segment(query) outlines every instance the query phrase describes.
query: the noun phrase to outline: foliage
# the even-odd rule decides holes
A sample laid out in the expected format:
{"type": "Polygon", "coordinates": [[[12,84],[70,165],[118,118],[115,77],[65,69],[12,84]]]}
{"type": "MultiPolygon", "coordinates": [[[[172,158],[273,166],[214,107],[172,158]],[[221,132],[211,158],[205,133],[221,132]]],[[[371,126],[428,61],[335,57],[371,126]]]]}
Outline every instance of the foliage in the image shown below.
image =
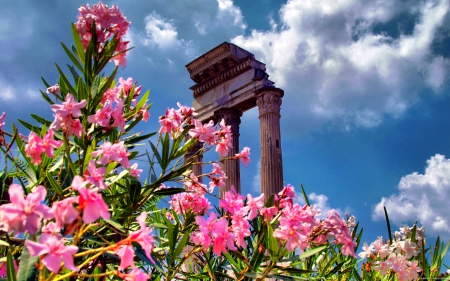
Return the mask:
{"type": "MultiPolygon", "coordinates": [[[[3,130],[5,113],[0,116],[0,147],[4,160],[4,171],[0,171],[0,276],[12,280],[178,280],[262,280],[269,277],[284,280],[379,280],[402,280],[394,269],[385,274],[375,268],[381,261],[376,252],[369,254],[360,274],[355,253],[363,232],[351,217],[344,219],[331,210],[324,219],[318,218],[319,210],[309,204],[303,189],[307,204],[303,206],[295,202],[294,188],[289,184],[279,193],[266,198],[239,195],[234,189],[229,190],[214,211],[208,199],[216,187],[225,187],[226,176],[218,163],[241,160],[245,165],[250,161],[248,148],[233,156],[228,156],[232,135],[229,127],[222,119],[216,126],[213,121],[205,124],[196,119],[193,109],[179,104],[179,109],[168,109],[159,119],[161,126],[158,133],[133,133],[136,124],[149,118],[149,90],[144,93],[131,78],[116,80],[117,68],[126,64],[125,56],[129,50],[123,38],[130,24],[115,5],[110,8],[100,2],[92,7],[82,5],[78,22],[72,25],[73,47],[62,46],[73,64],[68,66],[68,75],[56,64],[60,76],[58,84],[52,86],[43,78],[46,90],[40,92],[54,114],[54,121],[32,114],[35,124],[17,120],[31,133],[25,138],[13,123],[11,133],[3,130]],[[214,147],[222,159],[216,162],[198,163],[197,156],[214,147]],[[148,163],[148,178],[141,182],[136,160],[144,157],[148,163]],[[192,174],[192,165],[210,165],[213,171],[200,175],[192,174]],[[108,75],[104,74],[110,61],[116,64],[108,75]],[[209,180],[209,187],[201,181],[209,180]]],[[[418,239],[418,229],[415,225],[406,237],[419,248],[413,259],[419,262],[421,276],[434,277],[439,273],[447,248],[438,239],[435,249],[425,248],[425,238],[418,239]]],[[[389,244],[399,242],[391,238],[389,244]]]]}

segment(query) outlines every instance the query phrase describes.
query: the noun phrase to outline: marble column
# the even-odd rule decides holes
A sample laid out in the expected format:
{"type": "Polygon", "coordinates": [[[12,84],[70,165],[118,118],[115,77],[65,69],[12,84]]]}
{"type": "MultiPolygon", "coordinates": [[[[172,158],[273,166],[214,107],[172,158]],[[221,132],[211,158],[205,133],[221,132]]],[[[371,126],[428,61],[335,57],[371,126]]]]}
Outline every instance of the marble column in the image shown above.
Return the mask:
{"type": "Polygon", "coordinates": [[[280,123],[280,107],[284,93],[284,91],[280,89],[272,87],[266,87],[254,92],[257,98],[256,103],[259,110],[260,128],[261,160],[261,192],[265,194],[265,198],[268,199],[272,194],[276,194],[283,189],[282,151],[281,150],[280,123]]]}
{"type": "Polygon", "coordinates": [[[240,118],[243,114],[241,112],[235,109],[224,108],[215,113],[215,118],[218,124],[224,118],[226,126],[230,126],[232,134],[232,143],[233,147],[229,149],[227,156],[221,158],[221,165],[220,163],[221,168],[225,173],[227,177],[226,186],[221,188],[219,194],[220,198],[224,198],[226,191],[230,190],[232,185],[235,187],[236,191],[240,193],[240,165],[239,161],[233,160],[223,160],[226,158],[232,157],[239,152],[239,126],[241,122],[240,118]]]}
{"type": "MultiPolygon", "coordinates": [[[[202,149],[203,143],[197,141],[193,147],[185,154],[185,161],[189,161],[193,163],[192,168],[191,168],[193,173],[197,176],[202,175],[202,167],[203,155],[200,150],[202,149]]],[[[190,137],[188,134],[185,140],[187,141],[190,137]]],[[[202,178],[199,178],[199,181],[202,182],[202,178]]]]}

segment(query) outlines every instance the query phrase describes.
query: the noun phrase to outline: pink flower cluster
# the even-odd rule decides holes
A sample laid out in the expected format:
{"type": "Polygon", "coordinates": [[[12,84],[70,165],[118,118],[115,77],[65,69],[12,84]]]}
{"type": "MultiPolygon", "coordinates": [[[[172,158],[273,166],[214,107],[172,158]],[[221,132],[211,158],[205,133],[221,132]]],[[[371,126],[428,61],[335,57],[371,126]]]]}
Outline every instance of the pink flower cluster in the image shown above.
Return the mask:
{"type": "Polygon", "coordinates": [[[28,142],[25,146],[25,152],[27,156],[31,158],[31,162],[37,165],[42,163],[41,155],[45,152],[48,157],[54,157],[53,149],[58,148],[62,145],[62,141],[57,141],[52,138],[54,133],[51,128],[44,136],[42,139],[35,132],[31,132],[28,138],[28,142]]]}
{"type": "Polygon", "coordinates": [[[208,192],[206,185],[202,184],[196,176],[192,173],[189,178],[185,182],[185,188],[186,192],[181,193],[171,196],[169,203],[172,209],[178,214],[185,214],[191,212],[197,215],[202,215],[212,208],[210,203],[204,195],[208,192]]]}
{"type": "MultiPolygon", "coordinates": [[[[363,259],[367,259],[368,263],[373,265],[373,269],[379,272],[381,276],[386,276],[390,271],[396,274],[399,281],[405,281],[416,280],[422,270],[418,265],[418,260],[410,260],[419,254],[419,248],[416,243],[411,241],[411,237],[412,229],[405,225],[400,231],[395,231],[395,239],[390,245],[387,241],[383,241],[382,237],[378,237],[378,239],[369,245],[364,243],[362,252],[357,255],[363,259]]],[[[418,241],[425,240],[423,228],[416,228],[416,238],[418,241]]]]}
{"type": "Polygon", "coordinates": [[[161,135],[166,133],[170,134],[173,139],[178,134],[182,128],[184,123],[189,124],[193,122],[192,118],[194,114],[194,111],[192,107],[183,106],[179,103],[177,103],[180,109],[176,110],[174,108],[166,109],[165,115],[159,117],[159,122],[161,126],[159,131],[161,135]]]}
{"type": "Polygon", "coordinates": [[[246,248],[245,238],[251,236],[251,226],[249,222],[256,217],[263,206],[264,195],[254,198],[249,194],[247,197],[247,206],[244,202],[245,197],[239,194],[233,188],[226,193],[224,199],[220,200],[220,205],[227,213],[227,215],[218,219],[216,213],[211,213],[207,219],[202,216],[196,216],[196,222],[198,226],[198,230],[192,234],[191,240],[194,244],[202,246],[204,250],[208,249],[213,244],[213,251],[217,256],[229,250],[237,250],[236,246],[246,248]],[[229,222],[231,220],[231,226],[229,222]]]}
{"type": "MultiPolygon", "coordinates": [[[[142,86],[136,87],[136,84],[131,77],[126,80],[121,77],[119,77],[119,86],[108,89],[104,94],[100,106],[94,115],[88,116],[88,122],[107,129],[113,127],[120,128],[123,133],[126,129],[124,128],[126,121],[123,115],[123,108],[125,102],[134,87],[134,90],[132,100],[136,104],[136,97],[139,96],[142,86]]],[[[147,109],[148,105],[145,104],[142,108],[141,111],[144,121],[147,121],[150,115],[147,109]]]]}
{"type": "Polygon", "coordinates": [[[273,235],[283,243],[288,251],[293,252],[298,248],[303,251],[313,245],[326,244],[331,242],[341,246],[341,252],[345,255],[356,256],[354,249],[356,245],[352,237],[346,221],[342,220],[334,210],[329,211],[327,218],[322,221],[315,216],[321,213],[312,206],[301,206],[293,201],[295,194],[293,186],[287,185],[282,191],[275,196],[275,201],[273,207],[264,207],[264,195],[254,198],[249,194],[246,198],[236,192],[233,188],[225,194],[225,198],[220,200],[220,206],[226,213],[224,217],[218,218],[216,214],[212,212],[206,220],[202,215],[195,218],[199,229],[192,234],[191,241],[196,245],[201,245],[205,251],[212,245],[214,253],[218,255],[229,250],[234,250],[238,247],[246,247],[245,238],[251,236],[251,228],[250,221],[259,215],[263,216],[266,222],[273,224],[272,220],[278,215],[277,219],[278,223],[273,235]]]}
{"type": "Polygon", "coordinates": [[[214,122],[211,120],[205,124],[198,120],[193,120],[194,128],[189,130],[189,135],[194,138],[198,139],[198,141],[206,143],[212,146],[216,145],[216,151],[222,156],[227,156],[228,154],[229,148],[232,148],[232,135],[230,127],[225,125],[225,121],[223,119],[219,124],[219,128],[218,132],[214,127],[214,122]]]}
{"type": "Polygon", "coordinates": [[[81,37],[83,46],[86,49],[92,37],[92,26],[95,20],[95,27],[98,51],[100,52],[104,46],[105,42],[109,39],[115,36],[119,41],[114,59],[115,65],[125,66],[126,62],[125,55],[128,48],[128,41],[124,41],[124,37],[129,28],[130,23],[123,15],[116,5],[114,5],[110,8],[101,2],[96,5],[93,5],[91,9],[89,5],[82,6],[78,9],[80,13],[78,17],[78,20],[75,24],[76,29],[81,37]]]}
{"type": "Polygon", "coordinates": [[[62,129],[65,134],[69,136],[74,135],[80,138],[85,132],[80,121],[78,117],[82,116],[81,109],[86,106],[86,100],[82,100],[81,102],[76,102],[74,96],[68,93],[62,105],[56,104],[51,105],[51,108],[54,113],[54,120],[49,129],[57,130],[62,129]]]}

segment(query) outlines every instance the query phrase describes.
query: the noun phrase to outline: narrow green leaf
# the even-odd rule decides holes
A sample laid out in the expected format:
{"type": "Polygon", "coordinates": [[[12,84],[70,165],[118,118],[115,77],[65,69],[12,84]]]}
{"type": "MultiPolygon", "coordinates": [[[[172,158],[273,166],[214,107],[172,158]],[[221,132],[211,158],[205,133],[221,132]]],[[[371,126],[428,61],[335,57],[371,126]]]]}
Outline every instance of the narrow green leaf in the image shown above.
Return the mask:
{"type": "Polygon", "coordinates": [[[160,166],[164,165],[162,163],[162,161],[161,157],[157,149],[151,141],[149,141],[149,143],[152,149],[154,156],[156,157],[159,164],[160,166]]]}
{"type": "Polygon", "coordinates": [[[300,184],[300,187],[304,198],[307,205],[310,206],[310,203],[306,194],[306,193],[302,184],[300,184]]]}
{"type": "Polygon", "coordinates": [[[2,246],[9,247],[10,245],[10,244],[3,240],[0,240],[0,246],[2,246]]]}
{"type": "Polygon", "coordinates": [[[326,246],[328,245],[324,245],[310,250],[299,255],[299,259],[305,259],[312,256],[317,254],[321,252],[328,247],[326,246]]]}
{"type": "Polygon", "coordinates": [[[276,262],[278,258],[277,254],[278,252],[278,244],[276,239],[273,234],[273,229],[269,222],[267,225],[267,233],[266,238],[267,248],[269,252],[270,258],[273,262],[276,262]]]}
{"type": "Polygon", "coordinates": [[[20,119],[17,120],[23,125],[23,126],[29,130],[34,132],[38,134],[39,134],[39,133],[41,129],[41,128],[30,124],[20,119]]]}
{"type": "Polygon", "coordinates": [[[6,269],[7,275],[7,280],[10,281],[17,281],[13,258],[11,254],[11,250],[9,249],[8,248],[7,255],[7,265],[6,269]]]}
{"type": "Polygon", "coordinates": [[[185,189],[183,188],[165,188],[167,189],[162,189],[154,191],[153,194],[157,196],[167,196],[176,194],[180,193],[185,192],[185,189]]]}
{"type": "Polygon", "coordinates": [[[182,253],[183,249],[185,249],[186,246],[191,234],[190,232],[185,232],[182,238],[175,249],[173,253],[173,257],[176,258],[182,253]]]}
{"type": "Polygon", "coordinates": [[[122,224],[118,223],[116,220],[112,219],[108,219],[103,221],[105,221],[105,223],[106,223],[115,229],[123,233],[126,233],[125,229],[123,228],[122,224]]]}
{"type": "Polygon", "coordinates": [[[149,138],[156,134],[156,132],[152,132],[154,133],[151,133],[134,137],[126,139],[123,143],[128,145],[137,143],[141,141],[149,138]]]}
{"type": "Polygon", "coordinates": [[[22,253],[20,259],[20,261],[18,273],[18,281],[32,281],[36,279],[37,271],[35,264],[39,261],[39,257],[38,256],[32,257],[30,255],[27,248],[23,246],[22,253]]]}
{"type": "Polygon", "coordinates": [[[51,187],[54,189],[59,196],[63,196],[63,189],[62,191],[61,187],[56,181],[51,174],[52,173],[47,173],[46,176],[46,178],[51,187]]]}
{"type": "Polygon", "coordinates": [[[77,94],[73,87],[72,87],[71,83],[70,83],[65,75],[58,65],[55,62],[55,65],[60,75],[60,78],[63,83],[60,84],[60,87],[63,86],[67,87],[68,91],[75,97],[77,96],[77,94]]]}
{"type": "Polygon", "coordinates": [[[140,182],[136,181],[132,180],[134,181],[130,181],[129,186],[129,194],[131,202],[131,203],[135,204],[138,203],[141,198],[141,194],[142,186],[140,182]]]}
{"type": "Polygon", "coordinates": [[[83,71],[83,68],[78,60],[72,53],[65,45],[65,44],[61,42],[61,44],[64,50],[76,67],[81,71],[83,71]]]}
{"type": "Polygon", "coordinates": [[[83,62],[85,61],[84,54],[84,49],[80,36],[77,31],[75,26],[72,22],[71,28],[72,26],[72,34],[75,45],[80,61],[83,62]]]}
{"type": "Polygon", "coordinates": [[[391,228],[389,219],[386,207],[384,205],[384,210],[387,226],[388,230],[388,234],[390,241],[389,240],[389,245],[391,245],[393,241],[392,236],[391,228]]]}

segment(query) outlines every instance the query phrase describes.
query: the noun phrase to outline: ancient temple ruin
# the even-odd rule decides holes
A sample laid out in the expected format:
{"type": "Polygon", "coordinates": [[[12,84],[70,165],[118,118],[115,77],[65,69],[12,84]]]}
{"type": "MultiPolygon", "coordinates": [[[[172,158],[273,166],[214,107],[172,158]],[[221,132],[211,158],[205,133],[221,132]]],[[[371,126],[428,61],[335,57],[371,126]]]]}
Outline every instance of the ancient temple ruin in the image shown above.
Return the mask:
{"type": "MultiPolygon", "coordinates": [[[[282,190],[283,186],[281,141],[280,134],[280,107],[284,93],[282,89],[276,88],[265,71],[265,65],[254,58],[253,54],[233,44],[224,42],[186,65],[191,78],[196,84],[191,87],[194,99],[193,106],[197,114],[196,118],[205,123],[212,119],[217,123],[224,119],[226,124],[230,126],[233,134],[233,147],[227,156],[231,157],[240,152],[239,145],[239,126],[241,122],[240,118],[245,111],[257,106],[259,111],[260,127],[261,161],[261,190],[267,197],[282,190]]],[[[222,199],[224,194],[233,185],[240,192],[240,165],[238,161],[226,161],[220,165],[228,177],[225,188],[220,189],[220,196],[222,199]]],[[[202,174],[201,165],[194,165],[193,170],[194,174],[202,174]]]]}

